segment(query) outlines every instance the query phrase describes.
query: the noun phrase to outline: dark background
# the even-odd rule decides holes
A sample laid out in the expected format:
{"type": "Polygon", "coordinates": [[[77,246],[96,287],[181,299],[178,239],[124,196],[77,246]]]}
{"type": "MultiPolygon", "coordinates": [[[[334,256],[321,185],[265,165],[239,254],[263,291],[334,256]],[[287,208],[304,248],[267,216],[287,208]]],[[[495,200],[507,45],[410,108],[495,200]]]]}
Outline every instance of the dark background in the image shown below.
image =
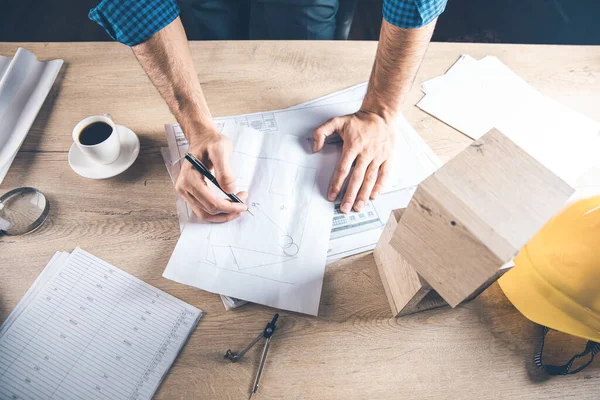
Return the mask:
{"type": "MultiPolygon", "coordinates": [[[[448,5],[438,22],[433,41],[522,43],[541,44],[577,44],[600,45],[600,0],[448,0],[448,5]]],[[[0,41],[105,41],[110,39],[102,29],[87,18],[87,12],[97,4],[100,0],[0,0],[0,41]]],[[[381,20],[381,0],[359,0],[354,22],[349,39],[358,40],[377,40],[381,20]]]]}

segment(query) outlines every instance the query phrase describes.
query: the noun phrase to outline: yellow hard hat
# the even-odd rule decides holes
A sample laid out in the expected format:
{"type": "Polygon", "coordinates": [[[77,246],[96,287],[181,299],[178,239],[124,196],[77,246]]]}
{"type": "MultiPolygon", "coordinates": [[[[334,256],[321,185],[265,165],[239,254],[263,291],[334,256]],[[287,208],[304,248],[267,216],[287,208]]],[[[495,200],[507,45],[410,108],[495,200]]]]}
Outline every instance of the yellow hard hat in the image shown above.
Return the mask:
{"type": "Polygon", "coordinates": [[[553,329],[600,343],[600,195],[573,203],[552,219],[531,239],[514,260],[515,266],[499,280],[499,284],[508,298],[517,309],[530,320],[553,329]]]}
{"type": "MultiPolygon", "coordinates": [[[[528,243],[519,253],[514,260],[515,266],[498,281],[503,291],[514,306],[526,317],[534,322],[561,332],[588,339],[593,342],[600,342],[600,195],[573,203],[548,222],[528,243]]],[[[598,352],[599,344],[589,345],[594,354],[598,352]]]]}

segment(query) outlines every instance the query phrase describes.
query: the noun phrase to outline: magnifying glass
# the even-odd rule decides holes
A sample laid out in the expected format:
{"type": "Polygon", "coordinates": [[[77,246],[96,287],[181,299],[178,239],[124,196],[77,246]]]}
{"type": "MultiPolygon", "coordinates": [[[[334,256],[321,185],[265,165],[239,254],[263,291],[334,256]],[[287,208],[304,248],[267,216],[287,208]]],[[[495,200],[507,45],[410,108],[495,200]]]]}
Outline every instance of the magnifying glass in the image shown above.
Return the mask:
{"type": "Polygon", "coordinates": [[[44,194],[32,187],[23,187],[9,191],[0,197],[0,235],[3,234],[11,236],[22,235],[32,232],[41,226],[48,216],[49,210],[49,203],[44,194]]]}

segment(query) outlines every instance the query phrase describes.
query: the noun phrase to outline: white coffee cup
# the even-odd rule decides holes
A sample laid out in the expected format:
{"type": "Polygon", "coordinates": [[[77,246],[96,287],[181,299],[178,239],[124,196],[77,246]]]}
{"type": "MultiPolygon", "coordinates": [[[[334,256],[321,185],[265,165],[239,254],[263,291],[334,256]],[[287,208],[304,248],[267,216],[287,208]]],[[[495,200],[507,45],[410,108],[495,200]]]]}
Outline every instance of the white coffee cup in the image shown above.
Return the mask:
{"type": "Polygon", "coordinates": [[[109,114],[91,116],[84,119],[77,124],[73,130],[72,136],[75,143],[84,154],[97,163],[105,165],[110,164],[118,159],[120,152],[120,142],[119,135],[114,122],[109,114]],[[80,139],[82,131],[89,126],[97,122],[101,122],[109,125],[112,129],[112,131],[106,139],[95,144],[83,144],[80,139]]]}

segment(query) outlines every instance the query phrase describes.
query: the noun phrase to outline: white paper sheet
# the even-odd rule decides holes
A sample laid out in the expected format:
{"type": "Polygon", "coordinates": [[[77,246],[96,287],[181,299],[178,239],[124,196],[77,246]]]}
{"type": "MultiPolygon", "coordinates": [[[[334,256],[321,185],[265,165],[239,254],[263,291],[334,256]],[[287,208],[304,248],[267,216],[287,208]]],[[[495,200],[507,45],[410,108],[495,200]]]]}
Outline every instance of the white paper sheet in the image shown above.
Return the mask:
{"type": "Polygon", "coordinates": [[[600,196],[600,160],[598,160],[598,163],[585,172],[582,176],[579,177],[575,186],[575,193],[569,198],[568,203],[569,204],[582,199],[594,196],[600,196]]]}
{"type": "Polygon", "coordinates": [[[308,121],[295,121],[297,130],[291,130],[277,134],[234,124],[223,127],[222,132],[230,138],[233,144],[232,167],[236,174],[237,189],[249,191],[247,203],[254,216],[247,214],[226,224],[204,223],[192,217],[185,227],[163,275],[167,278],[212,292],[287,310],[317,315],[333,210],[333,204],[325,199],[329,180],[321,171],[329,171],[335,166],[337,148],[327,145],[322,152],[313,154],[311,150],[312,142],[305,141],[304,134],[308,121]]]}
{"type": "Polygon", "coordinates": [[[476,62],[463,62],[443,78],[436,82],[433,92],[428,91],[426,96],[418,103],[418,107],[474,139],[478,138],[493,127],[497,128],[541,163],[572,186],[577,187],[578,179],[597,162],[600,151],[600,124],[567,108],[554,100],[544,96],[528,84],[495,57],[488,56],[476,62]]]}
{"type": "Polygon", "coordinates": [[[71,253],[57,252],[0,328],[0,398],[5,399],[133,399],[150,399],[155,392],[201,316],[201,311],[157,289],[80,249],[76,249],[71,253]]]}
{"type": "MultiPolygon", "coordinates": [[[[406,207],[418,183],[439,168],[441,161],[404,118],[400,117],[397,122],[396,163],[390,184],[378,199],[368,203],[362,211],[342,215],[339,211],[339,202],[337,202],[329,245],[327,262],[329,263],[341,258],[373,249],[379,238],[392,209],[406,207]]],[[[290,111],[294,111],[291,120],[306,118],[303,113],[297,111],[307,108],[327,106],[325,119],[354,112],[358,109],[366,92],[367,84],[363,83],[293,107],[285,110],[218,118],[214,119],[220,128],[237,124],[247,125],[251,124],[258,129],[268,132],[276,133],[285,128],[285,115],[290,111]]],[[[187,149],[187,142],[183,133],[177,125],[166,125],[165,129],[169,145],[168,157],[163,151],[163,157],[174,183],[179,173],[180,165],[178,161],[187,149]]],[[[191,216],[191,211],[182,198],[177,196],[177,206],[181,229],[191,216]]],[[[312,130],[306,139],[312,141],[312,130]]]]}
{"type": "Polygon", "coordinates": [[[31,52],[19,47],[13,59],[0,56],[0,121],[3,121],[0,125],[0,185],[3,180],[42,105],[50,90],[63,63],[62,59],[44,62],[37,61],[36,57],[31,52]]]}
{"type": "MultiPolygon", "coordinates": [[[[340,214],[338,203],[333,218],[327,256],[327,263],[343,257],[374,249],[392,209],[407,206],[418,183],[442,165],[439,159],[402,116],[398,121],[397,150],[397,162],[391,182],[384,194],[374,201],[369,203],[361,212],[353,212],[349,214],[340,214]]],[[[352,113],[358,109],[366,92],[366,82],[347,89],[283,110],[218,118],[215,119],[218,128],[223,132],[234,126],[250,126],[270,135],[291,133],[305,139],[308,144],[312,143],[312,130],[322,122],[332,117],[352,113]],[[299,121],[313,121],[310,129],[304,129],[299,121]]],[[[180,128],[176,125],[165,125],[169,148],[161,150],[172,181],[176,181],[181,165],[181,158],[187,150],[187,142],[180,128]]],[[[182,230],[193,215],[183,198],[177,196],[177,207],[182,230]]],[[[227,308],[227,296],[221,296],[227,308]]],[[[331,177],[332,169],[326,179],[331,177]]]]}
{"type": "MultiPolygon", "coordinates": [[[[176,207],[178,216],[180,223],[180,229],[181,231],[191,215],[187,215],[188,211],[184,201],[178,194],[176,200],[176,207]]],[[[160,151],[166,167],[172,182],[175,183],[177,177],[172,172],[176,166],[179,172],[179,164],[173,165],[172,161],[171,161],[168,148],[161,148],[160,151]]],[[[242,306],[246,304],[246,301],[224,295],[220,295],[221,300],[226,310],[234,309],[242,306]]]]}
{"type": "MultiPolygon", "coordinates": [[[[396,173],[386,191],[378,200],[369,203],[362,212],[345,215],[336,211],[332,221],[331,238],[326,254],[328,262],[346,256],[373,249],[392,209],[406,206],[419,182],[438,168],[441,162],[403,117],[398,122],[399,129],[396,173]]],[[[220,131],[226,134],[237,126],[250,126],[259,130],[265,135],[292,135],[300,140],[309,152],[312,141],[312,130],[331,117],[352,113],[359,108],[366,91],[366,84],[361,84],[333,94],[284,110],[219,118],[214,119],[220,131]]],[[[170,151],[162,151],[173,182],[177,179],[181,165],[181,158],[187,150],[187,142],[180,128],[176,125],[167,125],[165,128],[170,151]]],[[[211,288],[207,290],[281,308],[298,307],[294,304],[283,306],[272,303],[285,301],[268,299],[263,296],[254,300],[257,295],[255,290],[248,290],[247,294],[241,294],[236,287],[235,295],[232,288],[214,285],[215,278],[210,281],[211,288]]],[[[184,200],[178,196],[177,205],[182,230],[193,215],[184,200]]],[[[324,180],[326,188],[333,171],[333,167],[339,154],[339,146],[334,146],[335,151],[330,151],[329,157],[330,166],[325,169],[324,180]]],[[[196,286],[199,279],[192,276],[188,268],[185,272],[186,276],[178,276],[178,281],[196,286]]],[[[258,141],[254,139],[239,147],[255,148],[258,141]]],[[[238,179],[238,187],[243,189],[244,179],[238,179]]],[[[309,313],[317,313],[316,309],[309,313]]]]}
{"type": "Polygon", "coordinates": [[[477,60],[469,55],[461,55],[457,61],[450,68],[444,75],[440,75],[422,83],[421,86],[422,91],[426,94],[432,94],[437,91],[441,87],[443,87],[445,79],[449,76],[459,73],[460,74],[465,70],[464,66],[467,64],[477,63],[477,60]]]}

